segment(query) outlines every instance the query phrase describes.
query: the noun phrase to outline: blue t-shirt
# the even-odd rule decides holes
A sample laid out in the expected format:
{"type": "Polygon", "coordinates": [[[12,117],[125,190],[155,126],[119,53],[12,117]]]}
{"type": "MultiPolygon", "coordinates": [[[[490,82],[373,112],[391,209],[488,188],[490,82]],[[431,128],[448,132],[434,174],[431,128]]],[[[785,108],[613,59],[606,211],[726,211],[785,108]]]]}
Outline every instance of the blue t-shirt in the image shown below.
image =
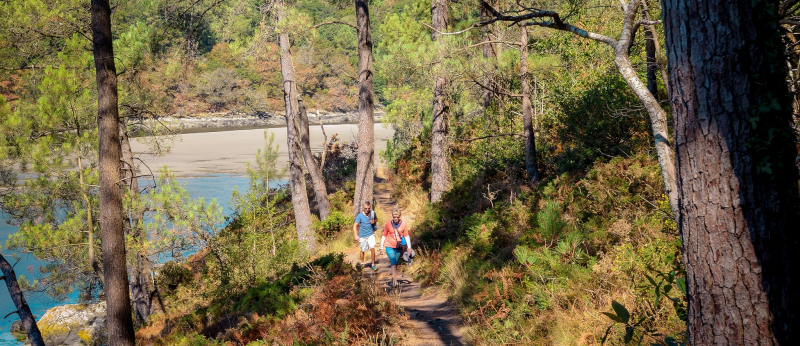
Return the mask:
{"type": "Polygon", "coordinates": [[[365,216],[363,212],[359,212],[355,219],[355,223],[359,223],[359,237],[364,238],[371,236],[369,235],[374,235],[375,229],[370,221],[370,217],[366,215],[365,216]]]}

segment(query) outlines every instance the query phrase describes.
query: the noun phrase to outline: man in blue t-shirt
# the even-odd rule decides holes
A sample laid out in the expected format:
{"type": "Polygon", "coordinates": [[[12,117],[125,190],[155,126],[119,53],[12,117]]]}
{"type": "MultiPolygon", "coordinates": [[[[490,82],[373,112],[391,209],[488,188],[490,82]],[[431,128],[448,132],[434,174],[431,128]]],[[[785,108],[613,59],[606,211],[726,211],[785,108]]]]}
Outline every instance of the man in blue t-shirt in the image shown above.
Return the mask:
{"type": "Polygon", "coordinates": [[[355,220],[353,227],[354,238],[359,244],[361,252],[361,261],[363,264],[366,251],[370,249],[372,262],[371,267],[374,271],[378,270],[375,264],[375,249],[376,241],[374,233],[376,229],[376,218],[375,213],[371,211],[371,203],[367,201],[362,204],[363,212],[357,214],[355,220]]]}

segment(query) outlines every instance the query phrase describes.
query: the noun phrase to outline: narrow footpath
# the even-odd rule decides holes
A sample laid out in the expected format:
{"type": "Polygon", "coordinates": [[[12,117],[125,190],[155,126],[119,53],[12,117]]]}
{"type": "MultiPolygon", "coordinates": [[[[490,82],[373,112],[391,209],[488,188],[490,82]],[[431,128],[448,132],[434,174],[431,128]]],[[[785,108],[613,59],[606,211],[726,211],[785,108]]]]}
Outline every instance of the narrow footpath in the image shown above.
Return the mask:
{"type": "MultiPolygon", "coordinates": [[[[392,290],[388,284],[391,279],[391,271],[388,259],[385,254],[376,256],[378,270],[374,271],[368,268],[363,268],[363,277],[384,289],[398,306],[402,307],[407,318],[402,320],[400,326],[405,335],[401,345],[418,346],[440,346],[465,345],[463,337],[463,322],[455,310],[447,301],[445,297],[431,290],[423,294],[419,283],[413,281],[411,276],[406,274],[407,266],[403,261],[399,266],[398,287],[392,290]]],[[[391,197],[391,184],[384,179],[377,177],[374,186],[374,194],[376,202],[376,209],[379,208],[383,217],[378,220],[379,226],[376,235],[378,239],[376,248],[380,246],[380,234],[385,223],[396,203],[391,197]]],[[[347,260],[354,264],[358,264],[360,253],[357,245],[348,249],[346,256],[347,260]]],[[[413,215],[404,214],[403,219],[411,225],[412,246],[416,246],[413,234],[413,215]]],[[[369,252],[364,260],[369,261],[369,252]]]]}

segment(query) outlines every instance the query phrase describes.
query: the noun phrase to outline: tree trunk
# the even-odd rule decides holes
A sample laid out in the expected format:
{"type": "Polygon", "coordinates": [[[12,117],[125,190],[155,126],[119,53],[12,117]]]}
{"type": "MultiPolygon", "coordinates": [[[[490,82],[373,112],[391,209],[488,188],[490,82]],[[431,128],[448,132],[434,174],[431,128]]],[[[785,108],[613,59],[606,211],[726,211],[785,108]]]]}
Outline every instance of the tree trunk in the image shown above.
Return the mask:
{"type": "Polygon", "coordinates": [[[317,163],[313,156],[310,145],[309,124],[308,116],[304,105],[301,99],[298,99],[298,113],[300,141],[302,148],[303,156],[307,170],[311,178],[315,195],[315,199],[320,215],[320,220],[325,220],[330,213],[330,205],[321,167],[317,163]]]}
{"type": "MultiPolygon", "coordinates": [[[[431,201],[435,203],[441,200],[443,194],[450,189],[450,171],[448,153],[449,145],[448,141],[449,103],[449,88],[450,82],[444,71],[439,69],[434,78],[432,117],[431,172],[431,201]]],[[[445,32],[447,27],[447,0],[434,0],[431,8],[433,29],[431,35],[432,41],[437,41],[441,36],[440,32],[445,32]]]]}
{"type": "Polygon", "coordinates": [[[638,75],[630,62],[627,50],[627,43],[623,42],[615,44],[615,62],[623,78],[645,107],[648,113],[654,138],[655,146],[657,157],[661,170],[661,174],[665,187],[665,192],[668,198],[672,213],[677,221],[678,212],[678,194],[675,185],[675,169],[673,155],[671,147],[670,147],[666,113],[653,95],[640,80],[638,75]]]}
{"type": "MultiPolygon", "coordinates": [[[[493,98],[493,92],[488,89],[493,82],[493,75],[494,61],[491,68],[483,71],[483,84],[485,88],[482,88],[481,99],[481,105],[485,114],[487,110],[491,105],[493,98]]],[[[494,57],[493,45],[485,42],[491,41],[489,26],[481,26],[482,52],[484,62],[494,57]]],[[[487,19],[489,15],[488,10],[482,6],[480,8],[480,18],[482,22],[487,19]]]]}
{"type": "MultiPolygon", "coordinates": [[[[134,315],[140,325],[146,324],[151,314],[162,311],[159,303],[160,299],[156,299],[157,292],[151,279],[152,268],[147,251],[142,247],[146,237],[143,230],[139,224],[143,217],[141,213],[135,210],[130,210],[124,217],[124,222],[130,226],[130,233],[135,244],[131,244],[137,252],[130,275],[130,283],[134,315]]],[[[124,165],[123,174],[124,181],[128,183],[128,192],[132,201],[137,201],[140,197],[138,181],[132,151],[125,123],[122,119],[119,124],[120,130],[122,161],[124,165]]]]}
{"type": "MultiPolygon", "coordinates": [[[[281,54],[280,59],[286,118],[287,138],[287,145],[289,161],[290,183],[295,219],[295,224],[299,241],[305,244],[306,249],[312,253],[316,251],[316,241],[311,226],[311,216],[302,168],[302,162],[301,151],[299,147],[299,136],[297,126],[299,109],[295,75],[290,48],[290,43],[288,34],[285,30],[281,30],[278,39],[281,54]]],[[[277,0],[274,4],[279,23],[286,20],[283,0],[277,0]]]]}
{"type": "Polygon", "coordinates": [[[521,49],[520,68],[521,82],[522,108],[524,127],[525,153],[525,162],[529,185],[534,187],[540,180],[540,176],[537,163],[537,155],[535,143],[535,137],[533,125],[532,113],[531,93],[528,66],[528,35],[526,27],[520,25],[520,39],[521,49]]]}
{"type": "Polygon", "coordinates": [[[794,143],[796,139],[791,127],[792,114],[791,100],[785,80],[786,74],[782,45],[775,16],[778,1],[757,2],[721,0],[694,1],[664,0],[664,13],[669,70],[671,103],[676,124],[676,153],[680,214],[678,224],[683,242],[688,294],[688,316],[690,345],[793,345],[800,337],[798,321],[800,294],[800,251],[798,177],[794,163],[797,153],[794,143]]]}
{"type": "MultiPolygon", "coordinates": [[[[649,41],[652,41],[652,53],[654,60],[655,66],[660,72],[664,84],[666,85],[668,80],[667,72],[665,66],[666,64],[660,50],[660,44],[655,25],[646,25],[646,28],[649,33],[649,41]]],[[[641,2],[642,8],[642,13],[645,20],[652,21],[649,8],[647,2],[649,0],[644,0],[641,2]]],[[[648,74],[651,65],[648,59],[648,74]]],[[[651,48],[646,47],[649,60],[649,49],[651,48]]],[[[657,87],[652,89],[657,91],[657,87]]],[[[652,94],[657,97],[657,94],[652,94]]]]}
{"type": "MultiPolygon", "coordinates": [[[[98,276],[98,277],[102,284],[104,279],[104,275],[97,260],[94,247],[95,243],[95,235],[93,215],[91,202],[88,195],[85,183],[83,170],[82,157],[81,153],[78,153],[76,160],[77,164],[80,188],[80,192],[86,206],[87,214],[87,250],[90,264],[93,270],[98,276]]],[[[82,137],[80,126],[77,130],[78,139],[76,145],[79,149],[81,146],[80,141],[81,135],[82,137]]]]}
{"type": "Polygon", "coordinates": [[[3,274],[2,278],[5,282],[10,296],[16,307],[18,315],[27,334],[28,339],[33,346],[44,346],[45,344],[40,331],[37,325],[34,317],[29,307],[19,286],[14,269],[4,257],[1,253],[0,256],[0,270],[3,274]]]}
{"type": "Polygon", "coordinates": [[[358,213],[363,202],[371,202],[373,198],[374,166],[374,101],[372,41],[370,27],[368,0],[355,0],[356,21],[358,39],[359,99],[358,149],[356,179],[354,199],[354,214],[358,213]]]}
{"type": "Polygon", "coordinates": [[[131,300],[128,294],[128,275],[125,263],[125,236],[122,225],[122,190],[120,186],[120,161],[122,157],[119,136],[119,112],[117,100],[117,70],[114,64],[114,53],[111,32],[111,8],[106,0],[92,0],[92,45],[97,84],[97,118],[99,145],[100,195],[100,231],[102,235],[103,267],[106,301],[106,312],[108,327],[108,339],[111,345],[134,345],[133,322],[131,315],[131,300]]]}
{"type": "Polygon", "coordinates": [[[99,217],[102,239],[103,272],[105,276],[104,289],[107,306],[107,320],[108,338],[111,345],[134,345],[134,332],[131,311],[126,264],[122,198],[120,183],[120,173],[121,151],[119,133],[119,121],[116,71],[113,50],[111,26],[111,10],[108,0],[91,0],[91,13],[93,50],[96,74],[98,105],[99,169],[100,200],[99,217]]]}
{"type": "Polygon", "coordinates": [[[647,88],[654,97],[658,98],[658,92],[656,70],[658,70],[655,50],[654,33],[649,27],[645,29],[645,39],[646,61],[646,72],[647,88]]]}

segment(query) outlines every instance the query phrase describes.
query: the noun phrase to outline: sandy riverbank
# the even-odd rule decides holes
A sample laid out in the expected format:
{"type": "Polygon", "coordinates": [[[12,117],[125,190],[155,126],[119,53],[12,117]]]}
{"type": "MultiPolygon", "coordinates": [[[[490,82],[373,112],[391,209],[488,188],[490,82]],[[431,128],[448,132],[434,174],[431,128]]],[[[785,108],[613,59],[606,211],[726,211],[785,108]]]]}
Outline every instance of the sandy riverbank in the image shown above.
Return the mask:
{"type": "MultiPolygon", "coordinates": [[[[168,166],[177,176],[182,177],[222,173],[233,174],[241,174],[245,173],[247,162],[254,162],[257,150],[264,147],[264,130],[275,134],[275,143],[279,145],[279,162],[284,165],[288,162],[286,128],[270,128],[268,129],[256,129],[191,133],[181,135],[173,142],[171,151],[161,156],[156,156],[146,153],[149,149],[142,139],[134,139],[131,144],[133,152],[156,173],[164,165],[168,166]]],[[[357,124],[340,124],[338,125],[326,125],[325,130],[329,138],[333,133],[338,133],[338,138],[343,141],[356,141],[357,129],[357,124]]],[[[374,124],[376,160],[379,152],[385,149],[387,141],[392,137],[394,130],[390,127],[386,128],[381,124],[374,124]]],[[[323,137],[319,126],[310,126],[310,145],[315,153],[321,152],[323,137]]],[[[140,174],[148,174],[147,167],[140,165],[140,174]]]]}

